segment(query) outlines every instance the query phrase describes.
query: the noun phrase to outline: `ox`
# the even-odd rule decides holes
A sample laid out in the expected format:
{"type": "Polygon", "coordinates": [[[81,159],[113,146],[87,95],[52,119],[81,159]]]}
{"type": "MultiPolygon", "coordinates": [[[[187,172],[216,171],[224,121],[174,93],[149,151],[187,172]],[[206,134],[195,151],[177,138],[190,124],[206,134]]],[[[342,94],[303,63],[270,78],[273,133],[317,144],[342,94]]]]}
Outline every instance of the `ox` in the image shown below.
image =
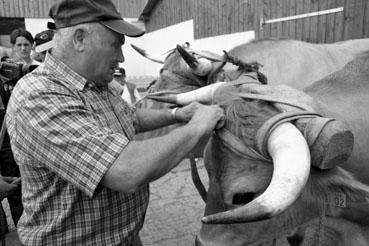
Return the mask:
{"type": "MultiPolygon", "coordinates": [[[[264,91],[272,94],[288,92],[284,97],[291,97],[295,93],[299,101],[310,102],[303,97],[312,98],[310,106],[323,115],[339,119],[349,125],[355,136],[355,143],[352,155],[341,167],[337,166],[324,171],[314,168],[310,171],[310,154],[307,142],[291,123],[283,123],[272,130],[267,140],[267,149],[272,161],[260,150],[256,137],[266,121],[279,113],[278,107],[262,100],[243,99],[242,93],[234,93],[235,86],[222,83],[216,90],[208,94],[193,92],[183,95],[166,96],[165,100],[181,104],[190,102],[193,94],[195,99],[204,102],[210,100],[223,106],[227,116],[225,127],[210,138],[205,150],[204,158],[209,177],[209,190],[207,196],[204,222],[197,240],[198,245],[243,245],[281,242],[286,237],[292,245],[369,245],[369,153],[364,149],[369,143],[369,115],[366,109],[369,105],[369,52],[348,64],[341,70],[304,89],[306,95],[281,87],[273,87],[264,91]]],[[[239,91],[253,92],[259,85],[240,85],[239,91]]]]}
{"type": "MultiPolygon", "coordinates": [[[[272,85],[277,84],[285,84],[300,89],[330,74],[343,68],[346,63],[352,60],[359,54],[369,50],[369,39],[362,39],[350,40],[329,44],[314,44],[297,40],[281,39],[266,39],[254,41],[240,45],[228,51],[229,56],[236,57],[244,62],[249,63],[257,62],[261,64],[260,70],[268,79],[268,83],[272,85]]],[[[213,82],[212,73],[205,78],[194,74],[182,60],[177,52],[173,52],[164,60],[151,55],[144,51],[133,46],[136,50],[149,59],[155,62],[164,63],[160,76],[155,88],[158,91],[162,90],[177,89],[180,91],[188,90],[185,86],[201,87],[208,83],[213,82]]],[[[227,72],[234,71],[235,67],[228,63],[222,68],[227,72]]],[[[219,57],[210,55],[211,61],[219,61],[219,57]]],[[[208,57],[208,53],[204,55],[208,57]]]]}
{"type": "MultiPolygon", "coordinates": [[[[368,245],[369,239],[368,223],[369,219],[369,187],[367,186],[369,178],[368,166],[369,156],[365,149],[369,141],[369,116],[366,109],[369,105],[367,98],[369,87],[368,80],[369,56],[368,54],[346,65],[344,69],[305,89],[305,92],[319,102],[319,113],[345,121],[356,136],[354,150],[350,158],[344,166],[323,171],[313,168],[309,173],[310,161],[309,152],[298,133],[291,134],[292,127],[286,123],[275,129],[268,139],[268,150],[273,160],[273,166],[269,161],[246,158],[239,152],[235,151],[217,134],[211,137],[205,152],[205,164],[208,172],[210,185],[207,198],[204,222],[208,224],[203,225],[197,241],[198,245],[243,245],[269,243],[275,244],[287,236],[291,245],[368,245]],[[286,149],[282,146],[301,147],[297,149],[286,149]],[[299,153],[290,159],[287,153],[299,153]],[[302,189],[296,191],[295,185],[302,189]],[[228,223],[226,224],[210,224],[212,223],[228,223]],[[297,177],[293,170],[298,171],[297,177]],[[282,142],[289,139],[294,141],[282,142]]],[[[243,100],[217,91],[221,98],[213,97],[214,102],[221,104],[227,111],[226,129],[243,140],[243,145],[254,148],[254,133],[263,122],[279,112],[268,103],[257,100],[243,100]],[[228,102],[224,98],[234,98],[228,102]],[[252,119],[249,123],[243,118],[252,119]]],[[[191,74],[181,79],[191,81],[191,74]]],[[[199,77],[193,81],[199,82],[199,77]]]]}
{"type": "MultiPolygon", "coordinates": [[[[289,125],[281,125],[273,131],[268,140],[268,150],[273,159],[274,171],[272,165],[265,160],[252,158],[239,151],[233,146],[227,145],[227,138],[219,134],[213,136],[206,147],[204,156],[210,182],[206,205],[204,223],[228,223],[226,224],[203,224],[198,239],[198,245],[242,245],[274,241],[287,236],[291,245],[369,245],[369,154],[365,147],[369,145],[369,115],[367,109],[369,105],[369,52],[363,56],[349,63],[341,70],[307,87],[304,91],[320,103],[320,113],[346,122],[354,133],[355,141],[353,152],[348,161],[342,166],[323,171],[313,168],[309,173],[307,165],[309,165],[309,153],[304,141],[299,142],[301,137],[290,132],[289,125]],[[294,168],[309,174],[305,185],[297,183],[305,183],[302,172],[293,177],[294,168]],[[298,187],[302,187],[300,191],[293,190],[298,187]],[[287,205],[286,200],[294,201],[287,205]]],[[[224,101],[224,94],[218,100],[214,98],[215,102],[222,104],[227,111],[227,120],[225,128],[249,147],[255,149],[255,133],[263,122],[277,113],[268,103],[257,101],[246,101],[235,98],[229,101],[224,101]]]]}
{"type": "MultiPolygon", "coordinates": [[[[263,40],[255,41],[238,46],[230,50],[228,54],[246,62],[258,62],[262,64],[260,71],[268,77],[269,84],[288,84],[295,88],[302,88],[325,76],[342,68],[345,64],[353,59],[362,52],[369,50],[369,39],[363,39],[351,40],[330,44],[313,44],[296,40],[278,39],[263,40]]],[[[151,91],[160,91],[173,90],[181,92],[190,91],[214,82],[218,80],[220,70],[224,70],[228,80],[233,80],[240,75],[238,72],[238,67],[228,63],[224,63],[221,56],[206,52],[201,54],[210,59],[212,63],[212,70],[206,76],[200,76],[192,71],[176,49],[168,55],[165,60],[156,57],[137,47],[133,46],[137,51],[152,61],[164,64],[160,72],[160,76],[153,87],[152,85],[151,91]]],[[[146,138],[163,135],[175,126],[163,128],[136,136],[137,139],[146,138]]],[[[201,157],[203,153],[203,147],[207,140],[205,137],[189,156],[201,157]]],[[[169,107],[173,105],[157,102],[148,105],[153,108],[160,108],[169,107]]]]}
{"type": "MultiPolygon", "coordinates": [[[[296,88],[301,88],[310,84],[316,80],[324,77],[333,72],[337,71],[359,54],[369,49],[369,39],[363,39],[351,40],[330,44],[315,44],[294,40],[287,40],[270,39],[255,41],[241,45],[230,50],[228,53],[228,58],[235,57],[229,62],[224,62],[224,57],[208,52],[191,51],[197,54],[202,62],[197,64],[197,67],[187,64],[176,48],[170,53],[164,61],[160,58],[151,55],[145,51],[137,47],[133,46],[136,50],[147,58],[155,62],[164,63],[160,72],[160,76],[151,91],[165,91],[170,90],[182,92],[189,91],[213,83],[218,80],[227,80],[229,81],[238,79],[243,80],[244,71],[239,69],[239,65],[238,61],[249,61],[252,66],[245,72],[256,69],[266,75],[269,84],[286,84],[296,88]],[[202,70],[206,70],[210,68],[211,71],[204,75],[202,70]],[[259,62],[263,65],[260,68],[255,61],[259,62]]],[[[204,147],[207,141],[207,137],[204,137],[188,156],[193,157],[202,157],[204,147]]],[[[147,133],[138,135],[136,139],[146,138],[163,135],[175,126],[160,129],[147,133]]],[[[173,105],[155,102],[150,105],[153,108],[160,108],[169,107],[173,105]]]]}

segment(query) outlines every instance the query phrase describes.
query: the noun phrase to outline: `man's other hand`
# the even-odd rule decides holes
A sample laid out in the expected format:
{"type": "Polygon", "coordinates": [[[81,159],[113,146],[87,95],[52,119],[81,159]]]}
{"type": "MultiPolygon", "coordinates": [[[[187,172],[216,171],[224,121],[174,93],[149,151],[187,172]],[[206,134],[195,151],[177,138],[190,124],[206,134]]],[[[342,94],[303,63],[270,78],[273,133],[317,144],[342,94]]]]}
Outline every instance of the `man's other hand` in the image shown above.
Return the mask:
{"type": "Polygon", "coordinates": [[[6,177],[0,176],[0,200],[1,200],[6,197],[13,194],[18,188],[20,183],[20,178],[14,177],[6,177]]]}

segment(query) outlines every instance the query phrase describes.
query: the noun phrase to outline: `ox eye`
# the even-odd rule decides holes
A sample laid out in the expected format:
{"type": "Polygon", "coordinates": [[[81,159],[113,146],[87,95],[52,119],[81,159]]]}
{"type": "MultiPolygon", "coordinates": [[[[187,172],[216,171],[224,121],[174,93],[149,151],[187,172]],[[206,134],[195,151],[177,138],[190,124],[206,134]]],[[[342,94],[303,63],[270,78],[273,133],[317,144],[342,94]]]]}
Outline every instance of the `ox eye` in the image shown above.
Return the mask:
{"type": "Polygon", "coordinates": [[[233,197],[232,204],[235,205],[241,205],[246,204],[250,202],[254,199],[255,195],[255,193],[251,192],[248,192],[244,193],[236,193],[233,197]]]}

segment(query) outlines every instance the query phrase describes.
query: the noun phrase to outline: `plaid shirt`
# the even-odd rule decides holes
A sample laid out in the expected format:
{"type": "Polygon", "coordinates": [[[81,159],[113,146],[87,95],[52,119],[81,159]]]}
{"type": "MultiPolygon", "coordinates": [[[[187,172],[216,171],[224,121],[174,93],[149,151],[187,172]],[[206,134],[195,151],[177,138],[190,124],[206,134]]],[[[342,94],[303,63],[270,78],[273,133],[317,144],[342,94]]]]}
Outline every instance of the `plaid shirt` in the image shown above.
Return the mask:
{"type": "Polygon", "coordinates": [[[21,170],[24,211],[18,225],[19,237],[24,245],[128,245],[142,227],[149,197],[147,184],[134,193],[125,195],[104,187],[99,183],[106,172],[132,138],[134,134],[133,124],[136,117],[135,110],[130,107],[109,87],[97,87],[73,71],[60,61],[48,54],[44,63],[33,72],[23,77],[14,89],[8,106],[6,119],[15,159],[21,170]]]}

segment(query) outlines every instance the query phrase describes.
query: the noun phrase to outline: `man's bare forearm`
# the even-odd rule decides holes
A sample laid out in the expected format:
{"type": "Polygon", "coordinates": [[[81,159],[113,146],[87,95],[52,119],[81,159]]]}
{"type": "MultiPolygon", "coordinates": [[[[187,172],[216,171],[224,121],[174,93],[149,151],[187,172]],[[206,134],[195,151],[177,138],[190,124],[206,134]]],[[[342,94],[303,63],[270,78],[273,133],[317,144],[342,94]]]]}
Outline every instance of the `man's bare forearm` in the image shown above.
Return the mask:
{"type": "Polygon", "coordinates": [[[123,192],[132,192],[143,184],[148,183],[161,177],[175,167],[196,144],[202,134],[197,132],[195,127],[188,124],[174,130],[169,134],[163,136],[142,141],[132,141],[127,145],[113,165],[108,171],[103,180],[103,184],[115,190],[123,192]]]}
{"type": "Polygon", "coordinates": [[[162,109],[158,110],[152,109],[137,109],[137,113],[138,125],[135,125],[136,128],[136,132],[142,132],[155,129],[175,123],[175,122],[172,117],[170,109],[162,109]]]}

